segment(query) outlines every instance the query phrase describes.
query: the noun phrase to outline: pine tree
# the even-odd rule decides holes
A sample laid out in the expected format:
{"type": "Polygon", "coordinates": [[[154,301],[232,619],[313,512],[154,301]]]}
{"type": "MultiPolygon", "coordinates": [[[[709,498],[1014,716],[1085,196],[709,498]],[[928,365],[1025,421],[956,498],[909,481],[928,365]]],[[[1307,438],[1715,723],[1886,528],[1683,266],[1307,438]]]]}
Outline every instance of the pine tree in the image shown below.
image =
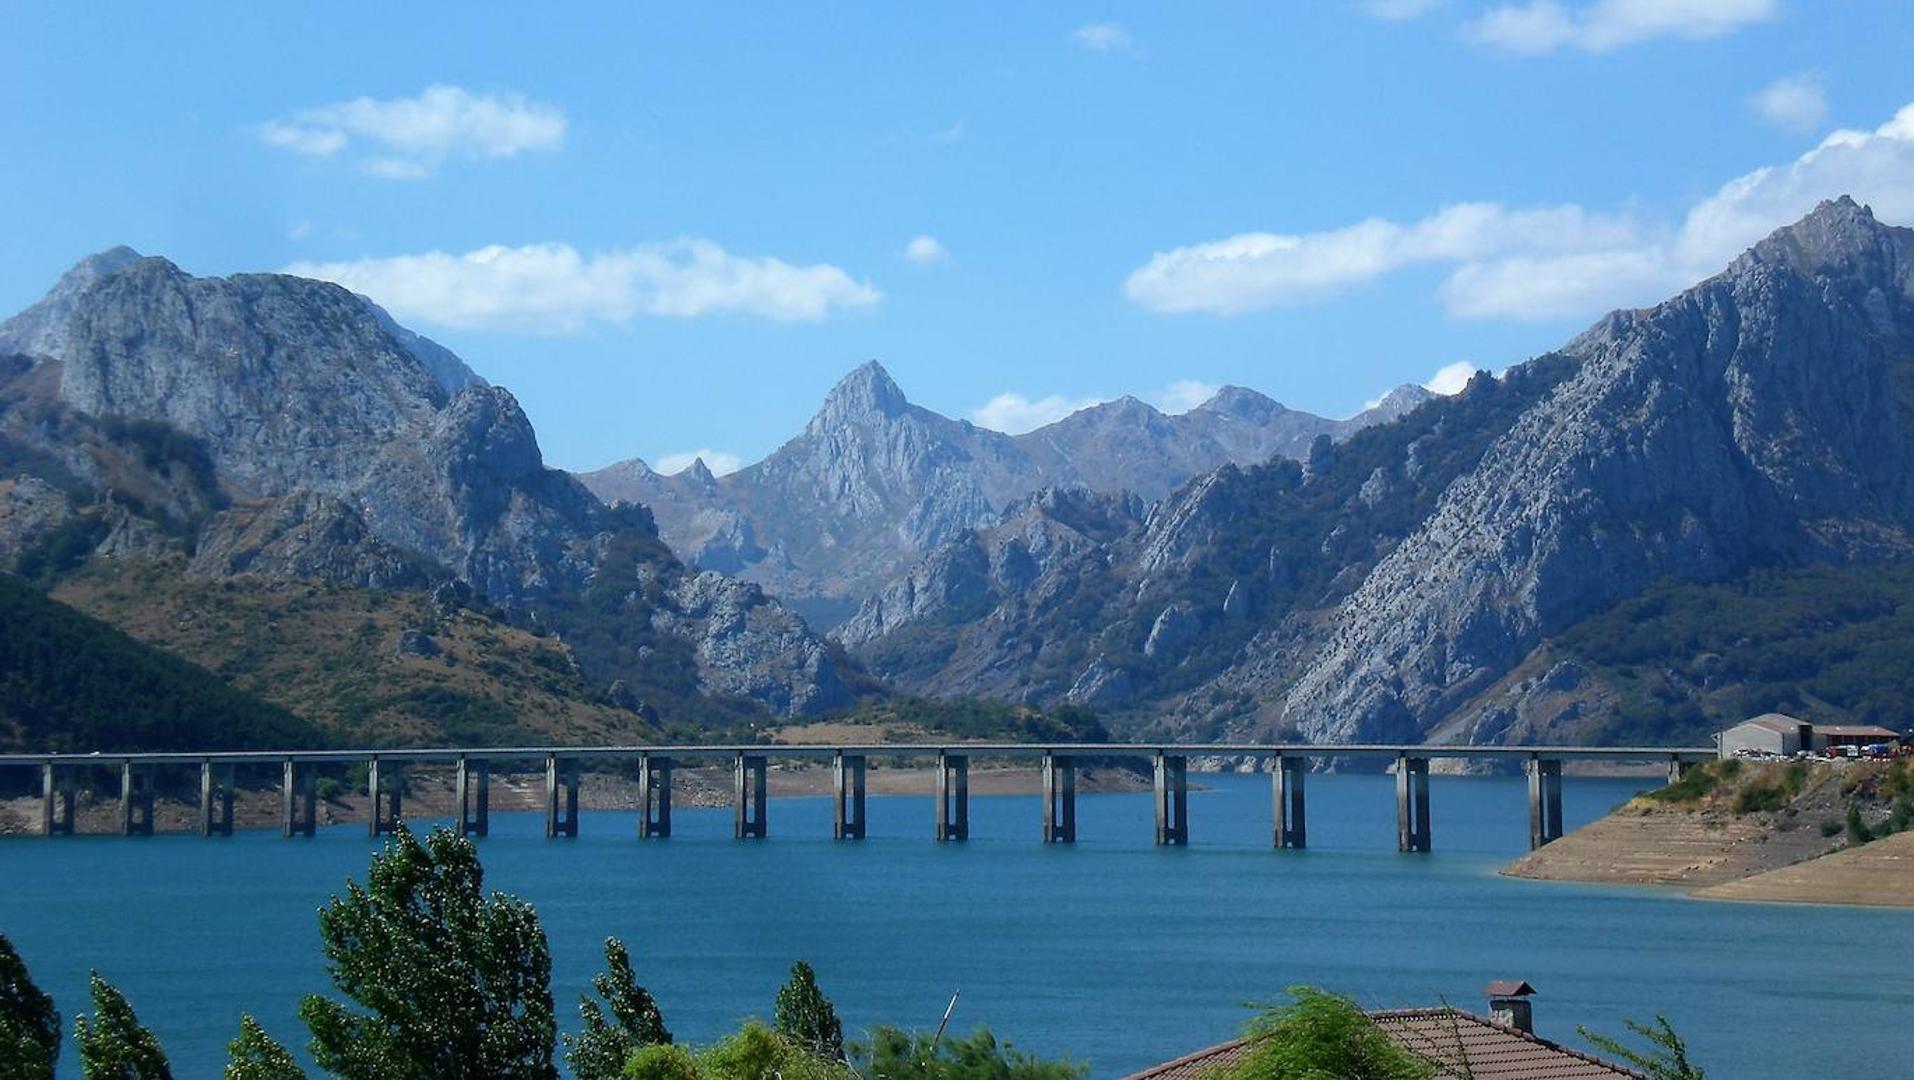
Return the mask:
{"type": "Polygon", "coordinates": [[[91,1018],[83,1015],[75,1020],[75,1037],[80,1053],[83,1080],[173,1080],[169,1065],[157,1038],[139,1022],[131,1006],[117,989],[94,972],[90,976],[91,996],[95,1012],[91,1018]]]}
{"type": "Polygon", "coordinates": [[[0,933],[0,1080],[51,1080],[60,1050],[62,1033],[60,1017],[51,998],[32,982],[24,962],[6,937],[0,933]]]}
{"type": "Polygon", "coordinates": [[[251,1015],[241,1015],[240,1033],[229,1045],[229,1062],[224,1071],[224,1080],[306,1080],[306,1075],[288,1050],[269,1036],[251,1015]]]}
{"type": "Polygon", "coordinates": [[[775,1005],[774,1024],[777,1033],[812,1054],[827,1061],[844,1061],[844,1045],[841,1025],[833,1005],[818,988],[813,970],[804,960],[794,963],[789,981],[778,992],[775,1005]]]}
{"type": "Polygon", "coordinates": [[[445,829],[434,830],[423,846],[402,824],[383,852],[375,856],[366,885],[349,881],[347,896],[334,898],[320,913],[321,934],[335,987],[364,1011],[320,995],[308,995],[299,1009],[312,1035],[311,1050],[319,1066],[347,1080],[553,1080],[556,1027],[549,984],[550,958],[546,939],[533,907],[514,896],[482,893],[482,870],[473,843],[445,829]]]}
{"type": "Polygon", "coordinates": [[[636,982],[626,946],[614,936],[605,941],[607,969],[593,977],[593,986],[610,1009],[612,1020],[607,1021],[603,1007],[589,996],[581,995],[580,1012],[585,1024],[585,1031],[577,1037],[567,1036],[567,1058],[578,1080],[612,1080],[620,1075],[636,1050],[644,1047],[672,1043],[672,1037],[651,994],[636,982]]]}

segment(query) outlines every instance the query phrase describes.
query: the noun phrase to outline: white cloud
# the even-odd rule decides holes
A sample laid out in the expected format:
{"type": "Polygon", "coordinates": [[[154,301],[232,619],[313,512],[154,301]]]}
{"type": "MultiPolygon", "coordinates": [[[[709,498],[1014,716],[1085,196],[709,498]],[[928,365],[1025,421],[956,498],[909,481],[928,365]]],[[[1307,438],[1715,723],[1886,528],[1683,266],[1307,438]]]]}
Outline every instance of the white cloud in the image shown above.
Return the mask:
{"type": "Polygon", "coordinates": [[[1573,251],[1587,246],[1624,244],[1636,237],[1636,227],[1625,217],[1591,214],[1576,205],[1515,211],[1493,203],[1460,203],[1405,227],[1376,217],[1343,228],[1308,234],[1249,233],[1157,253],[1126,280],[1125,291],[1132,300],[1155,311],[1231,314],[1298,303],[1327,296],[1415,263],[1475,260],[1516,251],[1573,251]]]}
{"type": "Polygon", "coordinates": [[[722,476],[736,471],[745,464],[739,455],[706,447],[697,449],[666,454],[658,459],[654,471],[664,475],[674,475],[687,469],[698,459],[702,459],[709,470],[715,475],[722,476]]]}
{"type": "Polygon", "coordinates": [[[1750,97],[1749,104],[1758,117],[1772,126],[1787,133],[1805,135],[1820,129],[1826,120],[1829,109],[1824,89],[1819,79],[1812,74],[1797,74],[1777,79],[1750,97]]]}
{"type": "MultiPolygon", "coordinates": [[[[969,419],[979,426],[1014,435],[1031,431],[1062,419],[1080,410],[1111,402],[1111,398],[1094,396],[1076,397],[1055,394],[1033,399],[1017,392],[1007,392],[996,396],[969,414],[969,419]]],[[[1191,379],[1176,381],[1140,397],[1162,413],[1177,414],[1187,412],[1212,399],[1220,390],[1219,385],[1191,379]]]]}
{"type": "Polygon", "coordinates": [[[1067,398],[1062,395],[1051,395],[1033,400],[1019,393],[1009,392],[998,395],[971,413],[969,419],[979,426],[1013,435],[1024,433],[1057,421],[1077,411],[1104,402],[1103,398],[1067,398]]]}
{"type": "Polygon", "coordinates": [[[796,266],[775,258],[734,256],[707,240],[688,239],[584,255],[568,245],[555,243],[511,247],[493,245],[460,255],[439,252],[340,262],[295,262],[286,273],[332,281],[373,298],[395,316],[450,327],[545,333],[573,332],[592,322],[625,322],[637,317],[691,317],[714,314],[740,314],[782,321],[816,321],[838,311],[872,308],[883,295],[869,283],[855,280],[839,267],[824,263],[796,266]]]}
{"type": "Polygon", "coordinates": [[[349,141],[343,132],[336,130],[315,130],[279,122],[268,122],[258,126],[255,134],[268,145],[304,155],[322,157],[334,154],[345,148],[349,141]]]}
{"type": "Polygon", "coordinates": [[[1779,0],[1598,0],[1572,7],[1555,0],[1532,0],[1526,3],[1495,6],[1465,28],[1465,37],[1513,52],[1535,55],[1548,54],[1567,45],[1596,54],[1664,36],[1694,40],[1721,37],[1753,23],[1771,20],[1779,15],[1779,0]]]}
{"type": "Polygon", "coordinates": [[[309,221],[300,221],[291,226],[288,230],[286,235],[289,240],[297,241],[304,240],[312,234],[314,225],[309,221]]]}
{"type": "Polygon", "coordinates": [[[1187,412],[1208,401],[1216,395],[1221,388],[1217,385],[1196,380],[1187,379],[1175,381],[1151,396],[1150,400],[1161,412],[1176,414],[1187,412]]]}
{"type": "Polygon", "coordinates": [[[937,239],[927,234],[915,236],[904,248],[904,259],[919,265],[935,265],[949,261],[949,253],[937,239]]]}
{"type": "Polygon", "coordinates": [[[1444,5],[1447,0],[1360,0],[1358,7],[1372,17],[1385,21],[1398,22],[1418,19],[1444,5]]]}
{"type": "Polygon", "coordinates": [[[361,171],[367,175],[383,179],[406,181],[413,181],[427,179],[432,175],[432,169],[422,163],[402,158],[388,157],[372,157],[361,163],[361,171]]]}
{"type": "Polygon", "coordinates": [[[456,85],[432,85],[415,97],[383,100],[365,97],[304,110],[257,125],[255,134],[268,145],[311,157],[331,157],[359,141],[375,144],[383,150],[361,164],[366,174],[392,179],[417,179],[430,174],[441,162],[454,157],[477,159],[508,158],[526,151],[551,151],[562,146],[569,121],[556,106],[532,102],[520,94],[476,95],[456,85]]]}
{"type": "Polygon", "coordinates": [[[1422,384],[1424,388],[1437,394],[1450,395],[1460,392],[1479,369],[1473,362],[1464,360],[1455,362],[1443,367],[1422,384]]]}
{"type": "Polygon", "coordinates": [[[1123,27],[1114,23],[1093,23],[1078,27],[1071,35],[1075,43],[1086,50],[1099,53],[1124,53],[1135,54],[1137,50],[1133,38],[1123,27]]]}
{"type": "Polygon", "coordinates": [[[1124,288],[1131,301],[1158,312],[1199,312],[1227,315],[1302,303],[1358,287],[1415,264],[1449,267],[1438,293],[1450,314],[1466,318],[1529,319],[1589,315],[1615,307],[1650,303],[1717,271],[1762,236],[1803,216],[1820,201],[1848,193],[1891,222],[1914,222],[1914,103],[1871,132],[1838,130],[1791,162],[1758,168],[1721,186],[1675,222],[1646,220],[1630,212],[1601,213],[1573,205],[1516,210],[1493,203],[1454,204],[1409,225],[1374,218],[1341,228],[1302,234],[1249,233],[1158,253],[1129,276],[1124,288]]]}

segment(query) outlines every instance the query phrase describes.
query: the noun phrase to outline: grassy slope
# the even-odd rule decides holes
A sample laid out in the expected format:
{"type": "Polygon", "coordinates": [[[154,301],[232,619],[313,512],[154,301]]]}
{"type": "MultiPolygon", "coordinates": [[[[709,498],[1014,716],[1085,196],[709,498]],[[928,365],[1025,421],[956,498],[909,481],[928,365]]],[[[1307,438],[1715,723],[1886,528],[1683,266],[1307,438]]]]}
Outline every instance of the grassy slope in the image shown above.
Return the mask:
{"type": "Polygon", "coordinates": [[[1902,728],[1914,704],[1914,566],[1857,566],[1761,570],[1732,582],[1706,585],[1664,582],[1602,614],[1584,621],[1544,647],[1541,670],[1557,659],[1573,659],[1589,669],[1606,703],[1583,731],[1590,742],[1705,742],[1709,733],[1765,711],[1782,711],[1815,721],[1873,723],[1902,728]]]}
{"type": "Polygon", "coordinates": [[[159,750],[213,747],[316,746],[324,740],[318,729],[284,709],[234,688],[200,668],[140,642],[109,625],[52,600],[14,576],[0,574],[0,747],[24,750],[159,750]]]}
{"type": "Polygon", "coordinates": [[[440,743],[505,744],[520,741],[583,743],[635,741],[657,734],[636,713],[604,702],[576,673],[563,644],[464,610],[440,618],[423,594],[359,589],[316,582],[275,582],[249,577],[209,581],[186,577],[176,564],[95,560],[60,582],[55,597],[210,670],[233,685],[311,719],[334,741],[376,745],[440,743]],[[400,654],[397,642],[406,629],[424,629],[438,649],[437,655],[400,654]]]}

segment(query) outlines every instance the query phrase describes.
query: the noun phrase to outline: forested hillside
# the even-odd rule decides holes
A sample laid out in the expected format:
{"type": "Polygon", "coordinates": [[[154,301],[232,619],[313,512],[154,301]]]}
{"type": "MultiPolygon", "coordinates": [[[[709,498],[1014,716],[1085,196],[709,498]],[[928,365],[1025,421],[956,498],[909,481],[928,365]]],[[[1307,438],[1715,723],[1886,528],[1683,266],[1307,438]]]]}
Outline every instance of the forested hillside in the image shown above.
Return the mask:
{"type": "Polygon", "coordinates": [[[0,573],[0,747],[15,751],[107,751],[313,747],[325,743],[317,728],[291,713],[233,688],[201,668],[143,644],[107,624],[50,599],[16,577],[0,573]]]}

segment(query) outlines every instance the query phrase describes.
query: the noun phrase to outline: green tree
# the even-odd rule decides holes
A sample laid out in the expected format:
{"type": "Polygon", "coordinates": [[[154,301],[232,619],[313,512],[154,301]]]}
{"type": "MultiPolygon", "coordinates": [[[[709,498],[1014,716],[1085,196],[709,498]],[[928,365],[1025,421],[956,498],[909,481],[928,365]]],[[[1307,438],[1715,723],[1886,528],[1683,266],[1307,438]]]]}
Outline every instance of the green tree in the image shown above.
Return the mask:
{"type": "Polygon", "coordinates": [[[699,1074],[707,1080],[849,1080],[850,1074],[844,1065],[818,1056],[805,1047],[753,1019],[748,1021],[737,1031],[706,1049],[698,1058],[699,1074]]]}
{"type": "Polygon", "coordinates": [[[91,997],[95,1012],[91,1018],[83,1015],[75,1020],[75,1037],[81,1060],[83,1080],[173,1080],[169,1064],[156,1037],[139,1022],[131,1006],[117,989],[93,972],[90,976],[91,997]]]}
{"type": "Polygon", "coordinates": [[[619,1074],[620,1080],[700,1080],[702,1074],[697,1060],[690,1050],[682,1046],[670,1044],[655,1044],[639,1048],[630,1057],[619,1074]]]}
{"type": "Polygon", "coordinates": [[[856,1047],[856,1073],[872,1080],[1080,1080],[1089,1070],[1066,1059],[1046,1060],[1016,1049],[1007,1041],[999,1042],[990,1031],[981,1027],[968,1037],[935,1037],[882,1025],[873,1031],[869,1042],[856,1047]]]}
{"type": "Polygon", "coordinates": [[[4,934],[0,934],[0,1080],[51,1080],[59,1054],[62,1036],[61,1019],[52,999],[34,984],[22,959],[4,934]]]}
{"type": "Polygon", "coordinates": [[[1859,846],[1871,842],[1875,837],[1863,819],[1858,803],[1850,802],[1846,815],[1845,826],[1849,846],[1859,846]]]}
{"type": "Polygon", "coordinates": [[[845,1057],[842,1027],[833,1005],[818,987],[813,969],[806,961],[799,960],[793,966],[789,980],[778,992],[775,1003],[774,1024],[777,1033],[815,1056],[828,1061],[844,1061],[845,1057]]]}
{"type": "Polygon", "coordinates": [[[626,946],[614,936],[605,941],[607,969],[593,977],[592,985],[611,1011],[611,1021],[606,1020],[604,1007],[587,995],[581,995],[580,1012],[586,1028],[579,1036],[566,1036],[567,1058],[578,1080],[612,1080],[620,1075],[636,1050],[649,1046],[673,1042],[652,995],[636,982],[626,946]]]}
{"type": "Polygon", "coordinates": [[[1404,1050],[1370,1020],[1358,1005],[1349,998],[1305,985],[1288,989],[1289,1002],[1266,1009],[1248,1025],[1249,1052],[1224,1074],[1228,1080],[1428,1080],[1437,1074],[1433,1064],[1404,1050]]]}
{"type": "Polygon", "coordinates": [[[1625,1022],[1629,1030],[1649,1043],[1649,1049],[1637,1050],[1622,1043],[1616,1038],[1592,1032],[1578,1025],[1577,1031],[1601,1052],[1620,1059],[1656,1080],[1706,1080],[1704,1071],[1689,1060],[1685,1044],[1664,1015],[1658,1015],[1653,1027],[1630,1020],[1625,1022]]]}
{"type": "Polygon", "coordinates": [[[224,1071],[224,1080],[306,1080],[306,1075],[288,1050],[267,1034],[252,1015],[242,1015],[239,1034],[229,1045],[229,1062],[224,1071]]]}
{"type": "Polygon", "coordinates": [[[549,981],[551,961],[545,936],[532,906],[510,895],[482,893],[482,870],[473,843],[445,829],[434,830],[423,846],[402,824],[382,853],[375,855],[365,886],[349,880],[347,896],[333,898],[318,917],[334,986],[365,1012],[320,995],[308,995],[299,1009],[312,1035],[311,1050],[319,1066],[350,1080],[553,1080],[556,1031],[549,981]]]}

